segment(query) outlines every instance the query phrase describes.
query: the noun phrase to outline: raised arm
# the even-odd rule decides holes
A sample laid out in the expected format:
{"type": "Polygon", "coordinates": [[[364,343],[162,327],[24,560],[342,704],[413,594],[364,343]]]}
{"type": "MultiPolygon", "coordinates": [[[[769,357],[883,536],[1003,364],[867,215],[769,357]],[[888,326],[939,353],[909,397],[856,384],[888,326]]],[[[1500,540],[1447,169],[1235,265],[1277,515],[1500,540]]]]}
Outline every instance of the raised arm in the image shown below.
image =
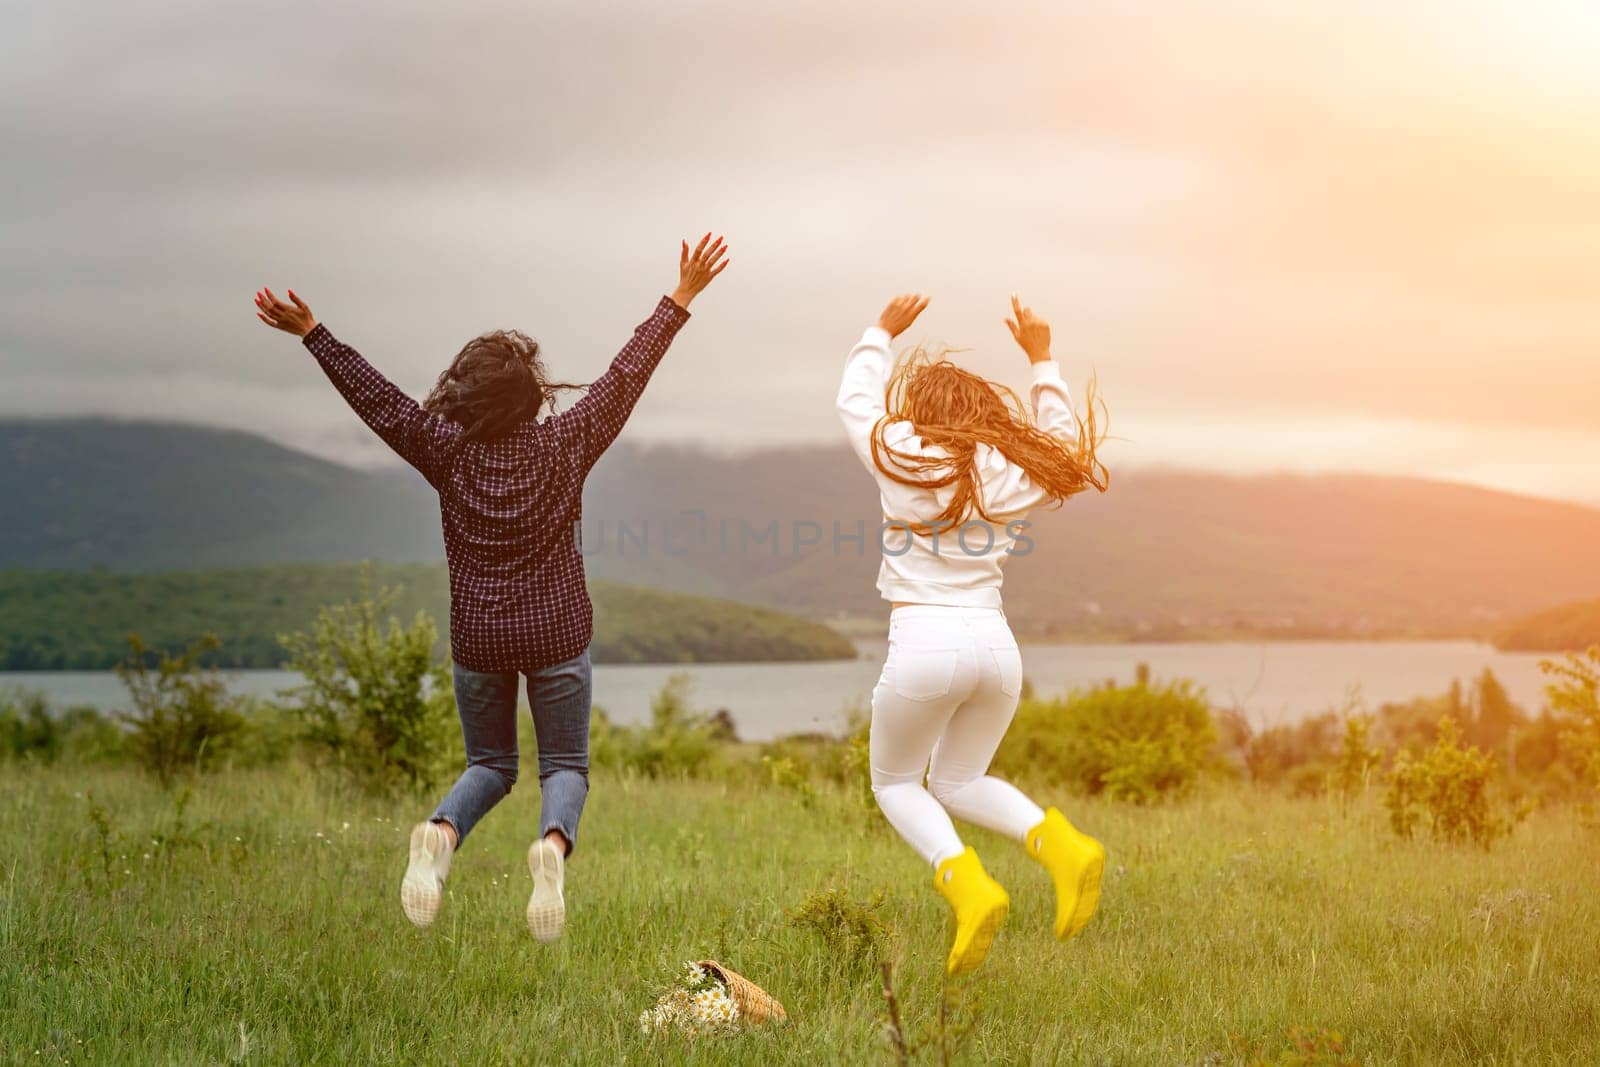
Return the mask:
{"type": "Polygon", "coordinates": [[[1069,443],[1077,443],[1079,431],[1078,420],[1072,407],[1070,395],[1059,366],[1051,355],[1051,334],[1048,322],[1036,315],[1031,308],[1022,306],[1014,294],[1011,299],[1015,319],[1006,319],[1006,325],[1030,361],[1032,373],[1030,399],[1036,425],[1047,434],[1069,443]]]}
{"type": "MultiPolygon", "coordinates": [[[[1029,396],[1036,427],[1070,447],[1076,446],[1079,436],[1078,420],[1073,410],[1069,393],[1058,364],[1051,355],[1050,325],[1012,295],[1013,317],[1006,320],[1007,327],[1030,361],[1032,374],[1029,396]]],[[[985,508],[993,516],[1021,515],[1047,502],[1051,497],[1021,467],[1002,457],[995,457],[998,468],[986,473],[983,482],[985,508]]]]}
{"type": "Polygon", "coordinates": [[[651,317],[639,326],[605,372],[573,407],[546,420],[545,424],[583,472],[587,472],[620,433],[652,374],[678,332],[689,317],[688,306],[728,264],[727,249],[720,236],[711,244],[709,232],[691,253],[685,241],[680,250],[680,282],[671,296],[662,298],[651,317]]]}
{"type": "Polygon", "coordinates": [[[290,289],[288,304],[278,299],[269,288],[256,293],[257,318],[268,325],[300,337],[328,377],[358,416],[386,443],[436,487],[444,475],[446,459],[463,431],[456,423],[428,413],[368,363],[356,350],[338,341],[325,326],[317,322],[309,307],[290,289]]]}
{"type": "MultiPolygon", "coordinates": [[[[836,402],[837,411],[852,447],[868,469],[876,475],[877,469],[872,457],[872,437],[874,429],[885,414],[885,390],[893,358],[890,346],[894,338],[910,326],[929,304],[929,299],[918,294],[896,297],[884,310],[876,324],[868,328],[848,356],[836,402]]],[[[906,442],[891,438],[890,444],[899,449],[906,442]]],[[[911,427],[906,423],[904,434],[895,437],[911,435],[911,427]]]]}

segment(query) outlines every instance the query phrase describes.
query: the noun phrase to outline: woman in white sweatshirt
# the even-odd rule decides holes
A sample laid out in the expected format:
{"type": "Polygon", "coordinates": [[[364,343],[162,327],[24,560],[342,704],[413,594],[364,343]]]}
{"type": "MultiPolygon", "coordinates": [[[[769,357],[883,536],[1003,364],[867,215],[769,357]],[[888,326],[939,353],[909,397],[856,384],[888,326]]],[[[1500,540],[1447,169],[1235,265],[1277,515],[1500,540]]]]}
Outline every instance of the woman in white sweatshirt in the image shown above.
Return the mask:
{"type": "Polygon", "coordinates": [[[957,835],[950,815],[1016,839],[1052,875],[1057,901],[1054,934],[1065,941],[1080,931],[1096,909],[1105,850],[1053,808],[1044,811],[1015,787],[986,773],[1015,712],[1023,683],[1020,655],[1001,606],[1002,566],[1024,535],[1026,514],[1090,488],[1105,491],[1108,474],[1095,453],[1099,443],[1092,392],[1080,422],[1050,348],[1049,325],[1012,297],[1014,316],[1006,324],[1032,364],[1031,418],[1013,392],[918,349],[895,362],[889,344],[927,308],[927,299],[913,295],[894,299],[849,355],[836,405],[852,445],[878,485],[885,518],[878,589],[892,607],[887,661],[873,693],[869,752],[873,792],[888,821],[935,868],[935,885],[954,910],[956,929],[946,968],[949,975],[967,974],[981,964],[1008,910],[1009,898],[957,835]]]}

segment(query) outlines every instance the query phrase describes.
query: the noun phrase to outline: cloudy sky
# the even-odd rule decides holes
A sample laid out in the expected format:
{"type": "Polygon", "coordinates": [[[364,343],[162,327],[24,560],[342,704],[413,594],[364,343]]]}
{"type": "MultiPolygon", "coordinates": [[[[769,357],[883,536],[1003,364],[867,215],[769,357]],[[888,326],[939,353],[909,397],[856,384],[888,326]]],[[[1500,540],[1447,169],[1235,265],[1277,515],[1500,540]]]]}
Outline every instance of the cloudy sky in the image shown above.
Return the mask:
{"type": "Polygon", "coordinates": [[[1071,379],[1097,372],[1112,411],[1112,463],[1414,472],[1600,501],[1600,6],[1584,0],[1424,3],[890,4],[733,2],[219,4],[0,3],[0,413],[99,412],[192,419],[249,429],[327,455],[368,464],[378,455],[299,347],[254,320],[249,297],[260,284],[295,288],[337,333],[417,394],[470,335],[504,325],[536,334],[558,376],[591,378],[674,279],[677,239],[712,228],[729,235],[733,266],[704,297],[629,428],[635,440],[692,439],[732,448],[839,437],[830,406],[841,356],[890,294],[917,288],[934,296],[916,338],[959,345],[979,370],[1020,385],[1026,369],[1000,322],[1013,289],[1050,318],[1071,379]]]}

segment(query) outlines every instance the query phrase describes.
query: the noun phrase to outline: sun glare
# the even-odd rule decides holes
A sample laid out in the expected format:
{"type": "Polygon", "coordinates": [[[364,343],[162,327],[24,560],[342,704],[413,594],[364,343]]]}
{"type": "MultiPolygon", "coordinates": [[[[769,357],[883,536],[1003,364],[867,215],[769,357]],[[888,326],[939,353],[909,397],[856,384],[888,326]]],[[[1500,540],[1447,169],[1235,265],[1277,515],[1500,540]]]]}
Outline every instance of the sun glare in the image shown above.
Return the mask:
{"type": "Polygon", "coordinates": [[[1540,0],[1533,3],[1488,5],[1487,27],[1505,49],[1548,66],[1547,73],[1559,74],[1565,80],[1577,80],[1600,89],[1600,0],[1540,0]]]}

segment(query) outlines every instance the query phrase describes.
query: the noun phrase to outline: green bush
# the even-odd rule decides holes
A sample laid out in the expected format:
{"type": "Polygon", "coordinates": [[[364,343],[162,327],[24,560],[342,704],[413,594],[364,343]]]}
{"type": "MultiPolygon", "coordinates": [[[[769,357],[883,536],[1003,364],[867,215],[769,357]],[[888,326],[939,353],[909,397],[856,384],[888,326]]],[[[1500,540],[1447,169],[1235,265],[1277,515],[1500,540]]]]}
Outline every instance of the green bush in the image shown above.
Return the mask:
{"type": "Polygon", "coordinates": [[[1405,702],[1385,703],[1378,709],[1374,732],[1381,745],[1388,749],[1409,751],[1414,754],[1422,752],[1434,743],[1440,718],[1447,717],[1458,723],[1469,721],[1474,714],[1458,680],[1445,695],[1436,697],[1419,697],[1405,702]]]}
{"type": "Polygon", "coordinates": [[[792,756],[780,756],[766,755],[761,758],[761,763],[768,773],[769,784],[776,789],[791,792],[797,797],[803,807],[812,808],[817,804],[818,793],[811,780],[809,764],[792,756]]]}
{"type": "Polygon", "coordinates": [[[303,674],[304,684],[286,695],[296,698],[307,745],[354,775],[369,791],[382,792],[401,786],[423,789],[433,784],[451,761],[456,738],[453,693],[448,666],[432,658],[437,631],[432,618],[420,610],[408,627],[390,614],[399,592],[388,588],[373,596],[365,582],[359,599],[321,609],[310,631],[280,638],[290,657],[289,668],[303,674]]]}
{"type": "Polygon", "coordinates": [[[1560,661],[1543,661],[1540,668],[1557,680],[1548,687],[1551,711],[1556,718],[1565,720],[1565,728],[1558,734],[1562,756],[1572,766],[1580,780],[1592,793],[1600,790],[1600,646],[1593,646],[1583,655],[1571,655],[1560,661]]]}
{"type": "Polygon", "coordinates": [[[590,760],[596,766],[629,769],[651,777],[691,777],[707,775],[715,770],[719,726],[712,718],[692,712],[688,701],[689,675],[676,671],[652,701],[650,723],[635,727],[618,726],[599,708],[592,713],[590,735],[590,760]]]}
{"type": "Polygon", "coordinates": [[[871,968],[887,958],[891,932],[879,914],[887,901],[887,894],[880,890],[864,901],[853,900],[842,890],[830,887],[811,893],[785,914],[790,927],[810,930],[820,937],[832,956],[833,962],[850,966],[871,968]]]}
{"type": "Polygon", "coordinates": [[[137,634],[129,638],[130,657],[115,671],[129,692],[133,710],[119,712],[117,717],[129,727],[128,748],[138,763],[167,786],[182,772],[200,770],[203,759],[221,755],[245,724],[234,700],[215,671],[200,667],[201,660],[217,648],[216,638],[206,635],[176,657],[163,650],[153,663],[137,634]]]}
{"type": "Polygon", "coordinates": [[[849,712],[844,737],[818,733],[793,735],[762,745],[760,751],[763,760],[788,761],[825,781],[841,787],[854,806],[876,814],[877,808],[871,785],[869,753],[870,715],[858,706],[849,712]]]}
{"type": "Polygon", "coordinates": [[[1210,707],[1202,691],[1186,680],[1159,685],[1145,677],[1134,684],[1074,692],[1061,701],[1023,703],[995,761],[999,773],[1014,776],[1041,774],[1075,783],[1089,791],[1143,804],[1182,794],[1195,784],[1203,770],[1211,764],[1216,735],[1210,707]]]}
{"type": "Polygon", "coordinates": [[[60,725],[51,714],[48,703],[42,694],[32,691],[10,690],[0,694],[0,757],[36,762],[51,763],[57,759],[63,747],[63,732],[60,725]]]}
{"type": "Polygon", "coordinates": [[[1326,776],[1333,763],[1342,728],[1340,716],[1333,713],[1324,713],[1290,724],[1273,726],[1250,737],[1244,748],[1244,761],[1251,781],[1262,784],[1290,783],[1298,793],[1306,793],[1308,784],[1316,776],[1326,776]]]}
{"type": "Polygon", "coordinates": [[[1368,743],[1374,720],[1371,715],[1351,715],[1344,720],[1344,732],[1330,778],[1332,785],[1343,798],[1349,799],[1365,792],[1372,775],[1383,763],[1383,752],[1368,743]]]}
{"type": "Polygon", "coordinates": [[[1506,753],[1511,736],[1528,722],[1528,715],[1510,700],[1509,695],[1491,669],[1486,668],[1472,686],[1473,705],[1471,723],[1465,731],[1466,739],[1487,752],[1506,753]]]}
{"type": "Polygon", "coordinates": [[[299,709],[273,701],[257,698],[247,698],[240,703],[246,725],[231,747],[231,762],[238,767],[260,767],[276,765],[286,761],[294,754],[303,739],[304,729],[299,709]]]}
{"type": "Polygon", "coordinates": [[[93,707],[81,706],[67,709],[55,717],[62,736],[62,760],[80,763],[110,763],[125,760],[129,754],[129,733],[114,720],[104,715],[93,707]]]}
{"type": "Polygon", "coordinates": [[[1511,820],[1501,814],[1490,793],[1495,761],[1473,745],[1462,749],[1456,722],[1448,716],[1439,721],[1435,745],[1419,758],[1402,752],[1392,769],[1384,800],[1394,832],[1409,839],[1424,821],[1434,838],[1449,842],[1470,841],[1486,849],[1510,830],[1511,820]]]}
{"type": "Polygon", "coordinates": [[[127,751],[127,734],[119,725],[92,707],[72,707],[56,713],[42,693],[13,689],[0,692],[0,758],[45,763],[59,760],[77,762],[103,762],[123,758],[127,751]]]}

